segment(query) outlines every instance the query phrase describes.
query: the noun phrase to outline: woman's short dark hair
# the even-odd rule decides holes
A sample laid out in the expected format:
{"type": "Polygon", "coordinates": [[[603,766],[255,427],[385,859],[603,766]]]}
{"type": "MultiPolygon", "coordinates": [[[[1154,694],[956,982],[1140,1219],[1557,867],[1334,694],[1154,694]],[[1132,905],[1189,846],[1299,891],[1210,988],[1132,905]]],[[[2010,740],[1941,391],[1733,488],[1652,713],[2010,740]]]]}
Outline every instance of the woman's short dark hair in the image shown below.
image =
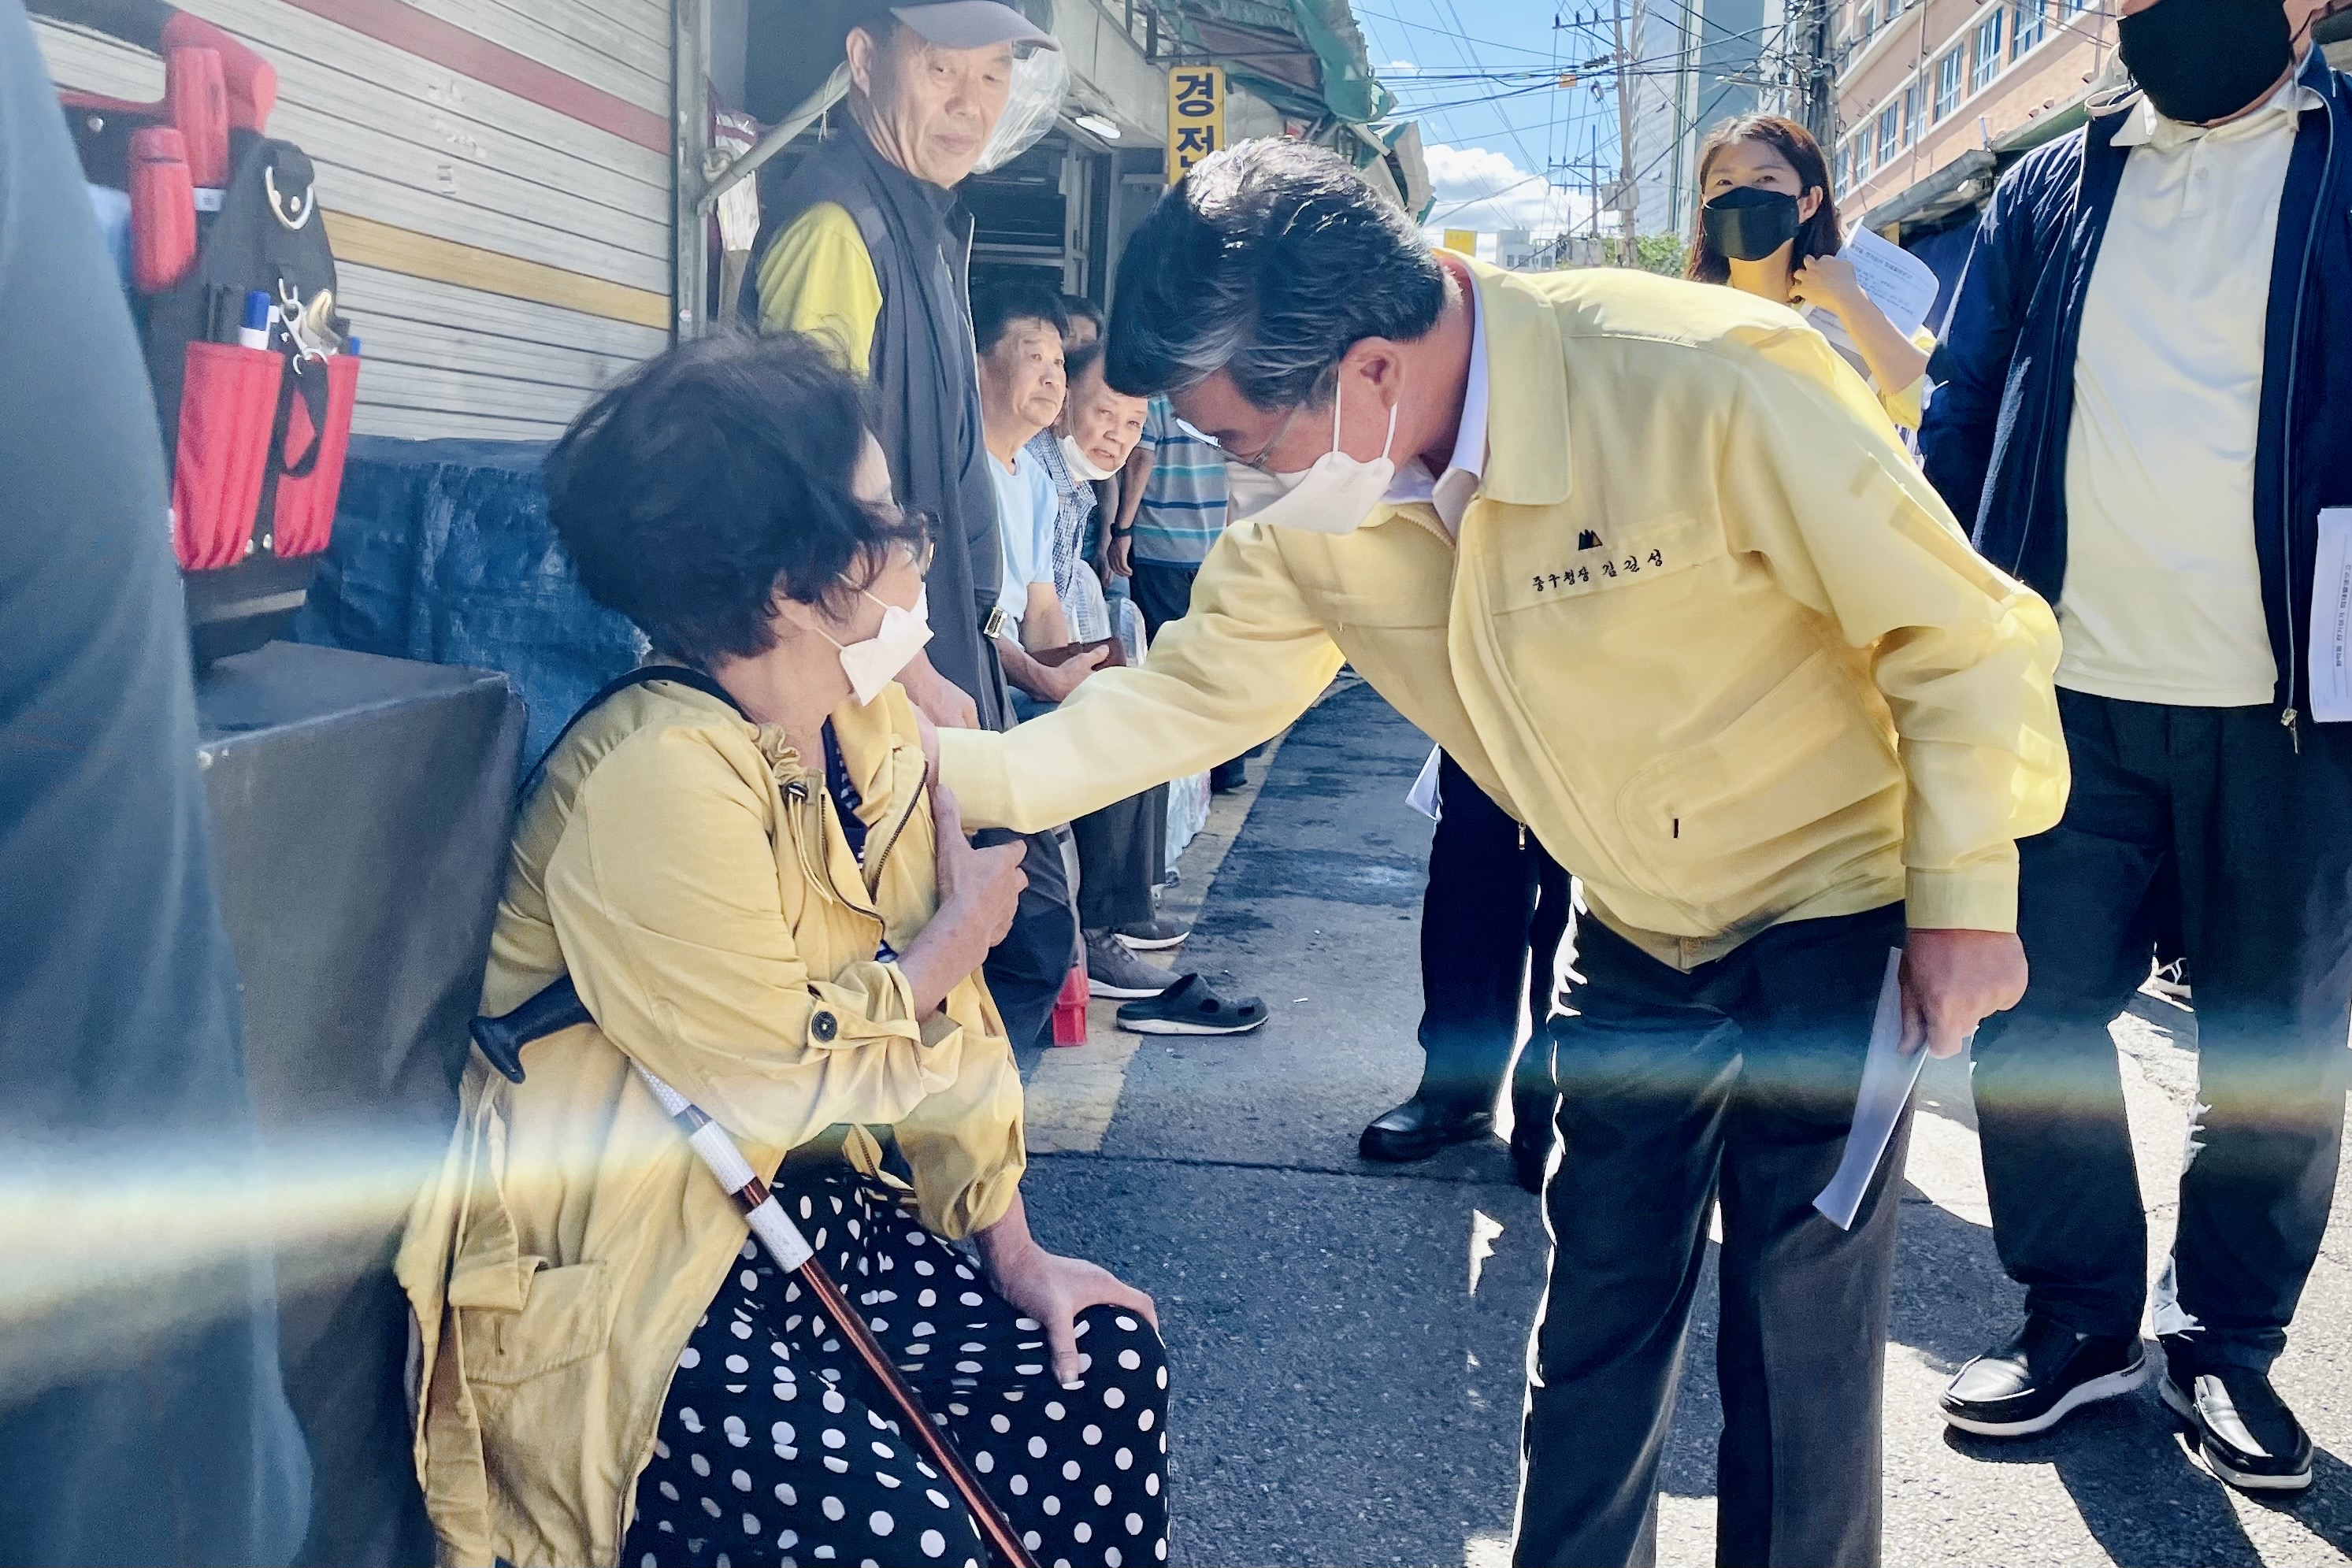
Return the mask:
{"type": "MultiPolygon", "coordinates": [[[[1696,183],[1704,200],[1709,165],[1715,157],[1731,146],[1752,141],[1769,146],[1787,161],[1797,174],[1802,191],[1820,190],[1822,199],[1811,218],[1802,224],[1795,238],[1790,265],[1793,269],[1820,256],[1836,256],[1843,247],[1843,231],[1827,158],[1812,134],[1798,122],[1776,115],[1750,113],[1717,124],[1703,143],[1696,163],[1696,183]]],[[[1692,280],[1720,284],[1729,282],[1729,260],[1706,239],[1703,214],[1694,219],[1695,230],[1685,276],[1692,280]]]]}
{"type": "Polygon", "coordinates": [[[543,468],[552,525],[583,586],[594,601],[630,618],[660,652],[706,666],[720,657],[753,657],[774,645],[771,622],[780,598],[822,603],[844,584],[870,582],[896,544],[920,545],[923,521],[858,499],[853,486],[866,434],[860,387],[814,340],[791,333],[759,338],[730,332],[676,347],[644,364],[598,396],[561,439],[543,468]]]}
{"type": "Polygon", "coordinates": [[[1106,318],[1102,308],[1091,299],[1082,295],[1064,293],[1060,298],[1067,318],[1073,324],[1081,319],[1091,321],[1099,336],[1106,325],[1106,318]]]}
{"type": "Polygon", "coordinates": [[[1120,266],[1108,340],[1108,378],[1115,390],[1136,396],[1189,389],[1223,369],[1251,404],[1266,410],[1311,402],[1345,351],[1367,337],[1415,340],[1434,328],[1445,301],[1444,272],[1412,219],[1329,151],[1291,139],[1245,141],[1204,161],[1165,193],[1129,239],[1120,266]]]}

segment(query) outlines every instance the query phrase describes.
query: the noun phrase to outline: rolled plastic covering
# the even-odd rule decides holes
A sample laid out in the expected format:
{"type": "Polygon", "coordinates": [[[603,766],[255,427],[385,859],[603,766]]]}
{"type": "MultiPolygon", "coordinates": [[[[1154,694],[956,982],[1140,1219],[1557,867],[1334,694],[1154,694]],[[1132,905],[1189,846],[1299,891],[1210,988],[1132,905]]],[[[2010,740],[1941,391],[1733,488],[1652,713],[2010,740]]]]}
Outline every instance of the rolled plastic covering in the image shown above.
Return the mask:
{"type": "Polygon", "coordinates": [[[1070,68],[1062,49],[1037,47],[1016,58],[1007,104],[976,162],[976,171],[984,173],[1000,169],[1035,145],[1054,127],[1067,92],[1070,68]]]}

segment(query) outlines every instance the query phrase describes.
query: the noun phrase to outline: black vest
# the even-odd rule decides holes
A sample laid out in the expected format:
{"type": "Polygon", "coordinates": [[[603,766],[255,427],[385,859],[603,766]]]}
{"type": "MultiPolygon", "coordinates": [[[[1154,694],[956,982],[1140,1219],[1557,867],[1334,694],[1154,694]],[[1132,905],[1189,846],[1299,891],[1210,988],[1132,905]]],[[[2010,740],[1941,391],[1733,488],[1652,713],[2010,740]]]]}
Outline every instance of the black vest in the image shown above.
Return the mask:
{"type": "Polygon", "coordinates": [[[1003,550],[993,483],[987,473],[970,312],[968,267],[971,222],[947,190],[917,179],[886,161],[845,114],[837,131],[791,174],[770,202],[763,245],[815,204],[836,203],[856,222],[884,298],[867,367],[875,392],[873,414],[900,506],[937,518],[937,551],[927,579],[933,638],[926,652],[939,671],[975,698],[984,727],[1002,730],[1011,723],[1010,705],[994,650],[981,630],[1002,585],[1003,550]]]}

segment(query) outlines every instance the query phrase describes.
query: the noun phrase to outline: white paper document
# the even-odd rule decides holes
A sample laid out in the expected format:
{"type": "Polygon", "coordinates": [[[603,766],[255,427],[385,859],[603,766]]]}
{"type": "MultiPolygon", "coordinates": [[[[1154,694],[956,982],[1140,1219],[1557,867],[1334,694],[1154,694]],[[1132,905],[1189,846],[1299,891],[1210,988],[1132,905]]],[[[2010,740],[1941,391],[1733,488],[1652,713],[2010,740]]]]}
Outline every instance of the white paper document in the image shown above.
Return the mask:
{"type": "Polygon", "coordinates": [[[1415,810],[1433,821],[1441,820],[1441,805],[1438,786],[1442,748],[1433,747],[1426,762],[1408,791],[1405,801],[1415,810]]]}
{"type": "Polygon", "coordinates": [[[2324,509],[2319,516],[2308,656],[2311,716],[2317,723],[2352,721],[2352,507],[2324,509]]]}
{"type": "Polygon", "coordinates": [[[1928,1056],[1924,1045],[1907,1057],[1902,1054],[1901,949],[1891,949],[1870,1037],[1854,1114],[1842,1162],[1828,1186],[1817,1196],[1813,1206],[1841,1229],[1849,1229],[1928,1056]]]}
{"type": "Polygon", "coordinates": [[[1860,287],[1906,338],[1922,327],[1938,295],[1939,282],[1934,271],[1916,256],[1867,229],[1856,229],[1841,254],[1854,267],[1860,287]]]}
{"type": "MultiPolygon", "coordinates": [[[[1916,257],[1870,231],[1857,229],[1840,255],[1854,267],[1858,285],[1906,339],[1915,335],[1936,302],[1940,285],[1934,271],[1916,257]]],[[[1847,361],[1867,373],[1859,350],[1837,316],[1827,309],[1808,306],[1801,313],[1847,361]]]]}

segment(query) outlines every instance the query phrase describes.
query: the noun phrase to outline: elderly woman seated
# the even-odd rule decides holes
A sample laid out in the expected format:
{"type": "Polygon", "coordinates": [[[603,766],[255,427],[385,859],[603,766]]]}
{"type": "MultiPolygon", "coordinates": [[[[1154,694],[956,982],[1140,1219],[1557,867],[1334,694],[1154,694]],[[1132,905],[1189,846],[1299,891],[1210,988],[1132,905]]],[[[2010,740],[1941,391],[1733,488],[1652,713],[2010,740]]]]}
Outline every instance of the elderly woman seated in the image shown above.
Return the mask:
{"type": "Polygon", "coordinates": [[[912,707],[891,678],[923,643],[925,525],[894,507],[883,455],[862,423],[857,387],[804,339],[712,339],[669,352],[597,400],[548,464],[552,520],[589,592],[635,621],[677,677],[634,684],[585,710],[552,749],[519,819],[482,994],[483,1011],[503,1015],[568,973],[593,1019],[532,1044],[520,1084],[473,1061],[442,1177],[418,1201],[398,1265],[419,1329],[417,1462],[445,1562],[458,1563],[984,1563],[983,1539],[954,1490],[903,1439],[874,1376],[748,1236],[745,1222],[635,1074],[641,1062],[732,1134],[1041,1563],[1151,1564],[1166,1560],[1165,1364],[1150,1299],[1092,1264],[1044,1252],[1024,1218],[1021,1082],[978,967],[1013,914],[1021,848],[973,849],[931,775],[912,707]],[[887,1174],[877,1133],[895,1141],[912,1187],[887,1174]]]}

